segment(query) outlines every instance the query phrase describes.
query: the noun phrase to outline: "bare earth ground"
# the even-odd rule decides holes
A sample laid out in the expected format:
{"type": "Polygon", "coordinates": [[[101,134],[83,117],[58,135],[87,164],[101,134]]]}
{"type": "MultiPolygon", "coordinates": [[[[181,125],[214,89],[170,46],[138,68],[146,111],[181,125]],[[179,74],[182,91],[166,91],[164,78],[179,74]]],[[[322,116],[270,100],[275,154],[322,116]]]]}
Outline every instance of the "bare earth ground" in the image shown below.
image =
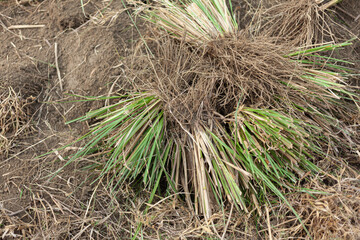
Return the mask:
{"type": "MultiPolygon", "coordinates": [[[[139,35],[123,6],[121,1],[89,0],[82,8],[81,1],[75,0],[0,1],[0,96],[6,96],[11,88],[22,102],[26,102],[24,123],[29,121],[28,127],[16,135],[14,130],[6,136],[15,139],[5,148],[0,148],[0,239],[91,239],[128,239],[136,229],[138,221],[144,223],[139,237],[160,239],[187,238],[202,238],[199,236],[212,236],[205,222],[193,217],[179,201],[174,208],[172,198],[155,205],[147,216],[142,214],[148,193],[137,193],[126,187],[113,198],[106,188],[106,179],[97,185],[92,183],[90,172],[80,169],[88,164],[85,159],[67,167],[50,181],[48,175],[64,165],[63,154],[71,153],[77,147],[69,147],[62,151],[43,157],[37,156],[69,144],[87,130],[86,123],[65,125],[66,121],[79,117],[91,109],[101,106],[102,102],[65,102],[74,99],[73,95],[92,96],[107,95],[123,87],[123,59],[134,51],[139,35]]],[[[359,175],[353,170],[344,167],[333,171],[340,174],[338,179],[328,178],[322,187],[334,194],[314,202],[301,195],[293,196],[295,206],[309,225],[314,226],[314,239],[328,239],[332,236],[341,239],[360,239],[360,192],[359,175]]],[[[217,236],[222,236],[223,232],[228,232],[225,239],[257,239],[268,238],[271,233],[266,222],[252,223],[252,216],[231,213],[224,218],[220,215],[215,215],[213,220],[219,225],[217,236]],[[233,219],[229,225],[227,217],[233,219]]],[[[345,0],[330,11],[348,30],[360,35],[360,4],[358,0],[345,0]]],[[[272,233],[278,237],[299,234],[302,230],[285,209],[280,207],[270,212],[269,222],[274,228],[272,233]]],[[[358,41],[349,49],[345,58],[355,63],[356,67],[360,69],[360,45],[358,41]]],[[[345,156],[353,168],[359,170],[359,156],[353,154],[345,156]]],[[[136,24],[145,35],[146,27],[140,20],[136,24]]],[[[234,1],[235,6],[247,6],[241,1],[234,1]]]]}

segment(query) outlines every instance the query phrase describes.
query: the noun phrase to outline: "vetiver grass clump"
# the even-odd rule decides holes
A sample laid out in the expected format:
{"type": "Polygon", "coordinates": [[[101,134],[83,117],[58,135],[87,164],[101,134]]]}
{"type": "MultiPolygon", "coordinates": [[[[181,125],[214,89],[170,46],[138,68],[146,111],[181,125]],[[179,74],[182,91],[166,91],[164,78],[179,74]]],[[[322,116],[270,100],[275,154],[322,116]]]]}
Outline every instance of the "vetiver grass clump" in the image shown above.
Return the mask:
{"type": "Polygon", "coordinates": [[[208,220],[214,209],[222,208],[225,203],[231,203],[239,210],[248,211],[252,208],[260,209],[260,205],[267,201],[268,194],[275,194],[278,199],[287,203],[285,192],[297,190],[306,191],[298,188],[299,181],[314,173],[321,171],[314,163],[317,159],[331,158],[331,150],[323,150],[332,139],[338,139],[336,132],[345,125],[339,117],[344,114],[357,114],[358,93],[346,83],[346,74],[352,69],[342,66],[350,63],[323,56],[321,52],[344,48],[351,43],[335,44],[325,44],[319,47],[292,49],[274,44],[265,38],[253,38],[237,31],[237,24],[231,11],[222,0],[203,1],[197,0],[178,5],[168,1],[159,1],[162,5],[147,12],[147,18],[171,34],[157,36],[146,41],[153,53],[143,52],[130,59],[127,71],[135,90],[113,98],[114,104],[90,112],[79,120],[98,119],[89,132],[79,140],[86,139],[86,143],[81,150],[71,157],[68,163],[94,151],[102,151],[108,160],[98,165],[102,170],[102,175],[112,173],[112,180],[119,185],[125,182],[139,182],[152,192],[151,199],[159,189],[160,182],[166,181],[167,194],[178,193],[197,214],[203,214],[208,220]]]}

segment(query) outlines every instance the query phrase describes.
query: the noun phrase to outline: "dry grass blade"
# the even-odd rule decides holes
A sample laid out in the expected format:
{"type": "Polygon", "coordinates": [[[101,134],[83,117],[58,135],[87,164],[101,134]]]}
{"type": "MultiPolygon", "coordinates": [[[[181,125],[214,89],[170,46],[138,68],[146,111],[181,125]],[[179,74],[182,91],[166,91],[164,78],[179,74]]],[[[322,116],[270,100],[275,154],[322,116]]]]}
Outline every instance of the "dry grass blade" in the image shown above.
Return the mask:
{"type": "Polygon", "coordinates": [[[321,10],[325,10],[329,8],[342,1],[343,0],[331,0],[327,2],[323,3],[325,1],[323,0],[319,1],[324,4],[320,7],[321,10]]]}
{"type": "Polygon", "coordinates": [[[16,137],[22,136],[27,134],[31,129],[29,121],[31,117],[28,106],[32,103],[33,99],[32,98],[24,99],[17,93],[12,88],[8,88],[8,90],[3,92],[0,96],[0,154],[7,154],[10,146],[16,137]]]}
{"type": "Polygon", "coordinates": [[[332,1],[321,4],[324,1],[304,0],[291,0],[287,1],[281,1],[274,4],[267,9],[260,11],[257,16],[258,20],[254,21],[255,25],[251,27],[256,30],[256,34],[263,36],[274,37],[277,43],[284,43],[293,46],[306,46],[314,44],[321,43],[332,40],[335,40],[334,32],[335,28],[332,26],[336,25],[340,30],[342,27],[334,22],[328,15],[325,10],[338,1],[332,1]]]}
{"type": "MultiPolygon", "coordinates": [[[[334,177],[332,176],[321,175],[306,184],[306,188],[317,189],[328,194],[314,198],[306,194],[299,193],[289,196],[289,200],[301,217],[314,239],[318,239],[322,240],[329,239],[358,239],[360,235],[359,226],[360,226],[359,217],[359,203],[360,198],[359,191],[359,177],[358,173],[354,174],[340,166],[336,166],[332,163],[329,170],[335,171],[334,177]]],[[[288,217],[291,211],[285,206],[273,206],[274,216],[273,218],[274,222],[273,232],[278,236],[300,238],[306,235],[303,229],[294,216],[288,217]],[[286,232],[286,236],[282,235],[286,232]]]]}

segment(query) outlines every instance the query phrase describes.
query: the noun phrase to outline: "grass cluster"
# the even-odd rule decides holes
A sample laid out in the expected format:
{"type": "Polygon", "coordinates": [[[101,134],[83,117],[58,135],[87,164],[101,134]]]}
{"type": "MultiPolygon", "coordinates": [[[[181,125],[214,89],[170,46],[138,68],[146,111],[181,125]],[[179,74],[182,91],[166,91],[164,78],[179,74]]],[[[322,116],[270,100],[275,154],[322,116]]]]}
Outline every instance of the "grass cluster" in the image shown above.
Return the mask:
{"type": "Polygon", "coordinates": [[[213,210],[231,203],[240,211],[250,211],[253,207],[259,210],[262,204],[269,203],[268,194],[274,195],[281,201],[287,202],[286,191],[311,191],[297,186],[310,173],[317,173],[321,171],[313,162],[320,158],[331,158],[331,154],[323,150],[330,138],[336,138],[336,131],[343,126],[343,111],[357,112],[358,93],[346,83],[346,75],[353,70],[345,66],[351,63],[323,55],[324,52],[338,50],[352,43],[348,42],[340,44],[329,44],[283,51],[282,46],[267,45],[261,52],[252,52],[245,47],[265,46],[257,42],[253,45],[244,43],[237,30],[237,24],[231,10],[223,0],[204,1],[200,0],[189,1],[179,4],[163,0],[160,6],[148,11],[146,17],[159,27],[166,30],[176,41],[170,39],[171,44],[158,43],[158,54],[146,57],[148,66],[138,65],[142,69],[150,69],[134,76],[147,84],[137,86],[138,91],[110,98],[116,103],[93,111],[75,121],[97,120],[88,133],[78,140],[87,140],[82,149],[72,156],[68,163],[99,150],[107,157],[107,161],[94,166],[100,168],[102,172],[98,179],[111,173],[114,188],[125,182],[139,183],[151,192],[150,202],[157,192],[164,191],[168,194],[177,193],[198,214],[202,214],[209,220],[213,210]],[[179,119],[174,113],[183,112],[183,108],[197,114],[179,119]],[[163,64],[161,60],[170,51],[176,51],[172,59],[163,64]],[[193,58],[201,59],[200,66],[189,64],[193,58]],[[173,48],[174,44],[178,46],[179,51],[173,48]],[[181,51],[192,53],[182,55],[181,51]]]}

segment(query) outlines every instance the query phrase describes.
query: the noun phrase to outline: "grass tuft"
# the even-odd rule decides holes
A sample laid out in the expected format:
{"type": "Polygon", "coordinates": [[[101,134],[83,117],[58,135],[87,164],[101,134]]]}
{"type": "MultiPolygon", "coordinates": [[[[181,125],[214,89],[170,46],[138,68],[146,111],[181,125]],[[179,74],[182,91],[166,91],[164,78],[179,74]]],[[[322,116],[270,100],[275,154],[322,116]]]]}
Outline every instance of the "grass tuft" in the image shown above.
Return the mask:
{"type": "Polygon", "coordinates": [[[142,176],[142,181],[148,189],[153,189],[157,181],[161,176],[164,166],[160,163],[164,157],[163,149],[165,124],[161,102],[155,97],[146,93],[140,93],[127,96],[118,96],[118,103],[89,112],[87,115],[71,121],[69,123],[76,121],[85,121],[94,118],[98,121],[91,129],[88,134],[84,135],[81,140],[86,139],[86,143],[81,150],[71,157],[66,165],[70,164],[74,160],[98,151],[103,151],[108,158],[107,162],[101,166],[101,173],[97,180],[109,173],[114,173],[111,183],[116,178],[116,184],[112,184],[115,188],[125,182],[133,182],[142,176]]]}
{"type": "Polygon", "coordinates": [[[107,160],[97,166],[102,172],[96,180],[110,174],[113,191],[125,182],[140,183],[142,187],[151,191],[150,203],[157,193],[176,194],[186,201],[196,214],[203,214],[207,220],[227,203],[231,203],[240,211],[250,212],[254,207],[261,214],[261,205],[268,204],[271,197],[286,203],[301,223],[299,216],[286,198],[286,193],[296,191],[305,192],[309,190],[298,187],[300,182],[313,173],[321,172],[314,162],[320,159],[334,157],[327,148],[330,140],[344,138],[337,135],[337,131],[345,126],[345,113],[357,113],[358,91],[346,83],[346,76],[353,71],[346,61],[324,56],[324,52],[338,50],[351,44],[347,42],[340,44],[326,44],[293,50],[266,40],[237,34],[237,24],[224,1],[187,1],[181,5],[163,0],[161,6],[147,12],[147,18],[169,33],[172,37],[149,41],[155,50],[152,54],[132,59],[128,71],[137,92],[112,98],[116,103],[90,112],[85,116],[72,121],[96,120],[89,133],[78,140],[86,140],[84,147],[69,159],[67,164],[90,153],[99,152],[106,156],[107,160]]]}

